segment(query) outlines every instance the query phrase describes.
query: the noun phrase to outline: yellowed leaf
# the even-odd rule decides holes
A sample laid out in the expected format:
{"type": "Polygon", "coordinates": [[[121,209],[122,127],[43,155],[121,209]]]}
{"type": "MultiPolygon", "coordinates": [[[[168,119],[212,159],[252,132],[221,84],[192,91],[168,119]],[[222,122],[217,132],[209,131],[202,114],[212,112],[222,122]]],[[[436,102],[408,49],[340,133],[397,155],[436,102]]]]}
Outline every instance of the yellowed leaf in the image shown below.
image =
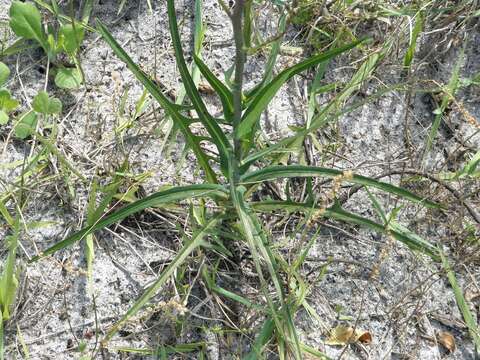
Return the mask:
{"type": "Polygon", "coordinates": [[[456,346],[455,344],[455,340],[452,334],[448,332],[440,332],[437,336],[438,342],[446,349],[450,352],[454,351],[456,346]]]}
{"type": "Polygon", "coordinates": [[[331,330],[330,334],[328,338],[325,343],[328,345],[345,345],[351,343],[360,342],[364,344],[370,344],[372,341],[372,336],[370,332],[358,329],[354,330],[354,328],[349,326],[339,325],[331,330]]]}

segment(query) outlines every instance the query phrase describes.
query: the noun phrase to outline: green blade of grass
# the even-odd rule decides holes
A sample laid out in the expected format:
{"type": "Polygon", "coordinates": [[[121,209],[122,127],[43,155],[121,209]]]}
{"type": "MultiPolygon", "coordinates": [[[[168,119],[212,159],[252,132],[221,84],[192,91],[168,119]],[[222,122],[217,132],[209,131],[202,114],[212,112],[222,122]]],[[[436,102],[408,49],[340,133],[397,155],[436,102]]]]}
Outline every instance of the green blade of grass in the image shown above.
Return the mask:
{"type": "Polygon", "coordinates": [[[117,323],[110,329],[102,342],[104,344],[110,340],[126,322],[140,310],[158,291],[181,264],[183,264],[187,257],[204,242],[204,238],[208,234],[209,230],[219,223],[222,217],[218,215],[208,221],[202,228],[195,232],[192,238],[178,253],[169,265],[162,272],[158,278],[142,295],[117,323]]]}
{"type": "Polygon", "coordinates": [[[409,46],[405,55],[404,60],[404,65],[405,69],[410,67],[413,60],[416,48],[417,41],[419,36],[420,35],[423,28],[424,23],[423,14],[420,10],[415,17],[416,18],[414,27],[411,33],[410,38],[409,46]]]}
{"type": "Polygon", "coordinates": [[[416,203],[420,203],[428,207],[439,209],[440,205],[427,199],[425,199],[406,190],[388,183],[382,182],[368,177],[352,174],[346,175],[344,171],[327,168],[315,167],[299,165],[290,165],[286,166],[272,166],[245,174],[241,178],[241,183],[252,183],[278,179],[279,178],[306,177],[314,177],[321,176],[331,178],[344,175],[344,181],[376,188],[381,190],[404,198],[416,203]]]}
{"type": "Polygon", "coordinates": [[[267,318],[264,323],[261,330],[258,334],[253,345],[251,350],[242,360],[254,360],[261,359],[262,353],[265,346],[270,340],[273,334],[274,328],[275,330],[274,322],[271,318],[267,318]]]}
{"type": "Polygon", "coordinates": [[[60,250],[65,248],[82,239],[89,234],[104,228],[146,208],[153,207],[195,197],[212,197],[219,196],[224,198],[228,191],[222,186],[213,184],[203,184],[197,185],[182,186],[155,193],[147,197],[132,203],[119,210],[100,219],[96,223],[77,232],[47,249],[39,255],[32,258],[30,262],[38,261],[41,257],[50,255],[60,250]]]}
{"type": "MultiPolygon", "coordinates": [[[[195,343],[190,343],[171,345],[164,345],[167,354],[184,353],[188,353],[200,350],[206,347],[206,344],[203,342],[197,342],[195,343]]],[[[154,355],[157,353],[157,349],[147,349],[127,347],[117,347],[113,349],[116,351],[132,353],[134,354],[149,355],[154,355]]]]}
{"type": "Polygon", "coordinates": [[[201,73],[216,92],[219,97],[223,107],[223,111],[225,115],[226,119],[224,120],[230,120],[233,113],[233,96],[231,92],[225,84],[214,75],[202,60],[194,54],[193,58],[201,73]]]}
{"type": "Polygon", "coordinates": [[[247,136],[255,126],[262,112],[266,109],[268,105],[282,85],[292,77],[297,74],[302,72],[311,67],[328,60],[338,55],[355,47],[366,40],[364,39],[335,49],[312,57],[294,66],[283,71],[278,75],[269,83],[259,91],[243,115],[241,123],[237,130],[237,138],[246,138],[247,136]]]}
{"type": "Polygon", "coordinates": [[[174,0],[167,0],[167,6],[170,31],[174,48],[176,61],[186,92],[190,99],[202,123],[211,137],[219,153],[222,168],[226,174],[228,164],[228,157],[231,152],[231,146],[222,130],[209,113],[201,97],[189,72],[185,61],[176,19],[174,0]]]}
{"type": "Polygon", "coordinates": [[[104,39],[109,45],[117,56],[123,61],[137,78],[157,101],[172,119],[174,121],[175,125],[179,127],[185,137],[188,144],[195,154],[200,165],[205,172],[208,181],[216,184],[217,180],[215,173],[209,164],[209,158],[202,149],[198,141],[193,134],[190,129],[186,124],[186,118],[178,112],[178,107],[174,104],[161,92],[153,81],[149,77],[146,73],[141,70],[138,66],[123,49],[113,37],[102,23],[97,19],[98,28],[100,33],[104,39]]]}
{"type": "Polygon", "coordinates": [[[465,48],[467,41],[465,40],[462,47],[457,61],[454,67],[448,84],[446,88],[439,108],[435,109],[435,117],[431,128],[426,140],[425,149],[423,156],[424,161],[431,150],[433,143],[437,135],[443,115],[448,105],[453,98],[454,95],[459,86],[459,77],[461,68],[464,62],[464,56],[465,48]]]}
{"type": "Polygon", "coordinates": [[[472,339],[475,346],[475,358],[480,358],[480,333],[478,325],[466,301],[461,288],[458,282],[454,272],[449,263],[445,255],[442,251],[439,251],[442,261],[442,265],[447,273],[447,277],[449,282],[452,287],[458,308],[467,326],[470,335],[472,339]]]}
{"type": "Polygon", "coordinates": [[[403,243],[413,250],[419,251],[429,256],[436,261],[440,259],[438,253],[437,248],[432,244],[407,229],[399,224],[392,222],[387,229],[382,225],[371,220],[345,210],[338,204],[326,209],[322,209],[311,204],[301,203],[289,201],[264,201],[252,203],[252,208],[258,211],[278,211],[280,210],[290,212],[300,211],[304,212],[316,209],[321,210],[321,215],[327,218],[330,218],[362,226],[386,235],[390,234],[397,240],[403,243]]]}
{"type": "Polygon", "coordinates": [[[231,197],[240,221],[240,227],[252,253],[257,273],[259,277],[276,327],[279,343],[285,341],[292,345],[296,360],[301,358],[300,344],[298,338],[289,309],[284,299],[283,291],[275,258],[270,249],[264,232],[256,216],[247,206],[243,198],[243,190],[232,186],[231,193],[231,197]],[[261,258],[266,263],[268,271],[273,282],[280,305],[280,311],[276,306],[267,290],[268,286],[263,274],[261,263],[261,258]],[[289,336],[285,336],[284,323],[280,320],[282,317],[285,322],[289,336]]]}

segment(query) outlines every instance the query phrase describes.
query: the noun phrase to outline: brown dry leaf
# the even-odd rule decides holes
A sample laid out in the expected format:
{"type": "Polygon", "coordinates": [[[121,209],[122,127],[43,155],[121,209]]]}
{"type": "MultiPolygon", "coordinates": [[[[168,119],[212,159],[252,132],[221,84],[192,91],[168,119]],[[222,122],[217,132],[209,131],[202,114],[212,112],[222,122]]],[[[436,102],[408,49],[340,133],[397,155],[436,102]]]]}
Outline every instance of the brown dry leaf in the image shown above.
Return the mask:
{"type": "Polygon", "coordinates": [[[325,342],[325,344],[330,345],[345,345],[350,343],[354,343],[358,341],[362,342],[364,344],[370,344],[372,341],[372,336],[370,332],[358,329],[355,330],[351,327],[343,325],[339,325],[331,330],[329,338],[325,342]]]}
{"type": "Polygon", "coordinates": [[[207,83],[199,83],[198,86],[198,91],[201,93],[209,95],[215,94],[215,90],[207,83]]]}
{"type": "Polygon", "coordinates": [[[372,341],[372,336],[370,332],[368,331],[363,331],[365,332],[361,333],[357,340],[364,344],[370,344],[372,341]]]}
{"type": "Polygon", "coordinates": [[[448,332],[440,332],[437,337],[438,338],[438,342],[450,352],[454,351],[456,346],[455,344],[455,340],[452,334],[448,332]]]}

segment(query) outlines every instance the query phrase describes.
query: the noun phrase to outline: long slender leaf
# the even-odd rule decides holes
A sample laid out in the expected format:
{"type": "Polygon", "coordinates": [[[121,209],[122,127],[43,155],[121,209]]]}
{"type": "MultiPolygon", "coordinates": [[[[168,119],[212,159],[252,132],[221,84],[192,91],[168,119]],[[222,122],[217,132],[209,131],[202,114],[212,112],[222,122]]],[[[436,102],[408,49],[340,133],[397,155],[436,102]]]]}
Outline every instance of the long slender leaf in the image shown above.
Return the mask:
{"type": "Polygon", "coordinates": [[[261,282],[277,331],[282,337],[293,343],[293,348],[296,359],[302,359],[301,354],[300,345],[290,312],[284,298],[283,291],[280,279],[278,275],[278,268],[275,258],[268,246],[265,234],[256,216],[247,206],[243,198],[243,193],[241,189],[232,186],[231,191],[231,198],[239,218],[242,231],[248,243],[255,264],[256,270],[261,282]],[[260,261],[260,256],[266,264],[280,303],[280,311],[274,303],[270,295],[267,291],[267,283],[263,275],[262,267],[260,261]],[[290,338],[285,337],[282,323],[280,320],[281,314],[286,323],[290,338]]]}
{"type": "Polygon", "coordinates": [[[210,229],[216,225],[221,220],[221,216],[216,216],[208,221],[202,228],[195,233],[187,245],[184,246],[158,278],[142,295],[120,320],[110,329],[102,342],[104,343],[109,341],[116,332],[150,300],[165,283],[174,272],[196,248],[200,246],[204,241],[204,239],[210,229]]]}
{"type": "Polygon", "coordinates": [[[36,261],[42,257],[50,255],[60,250],[65,248],[82,239],[87,235],[96,231],[104,228],[125,218],[130,215],[147,208],[171,203],[189,198],[206,196],[205,197],[225,196],[227,192],[223,186],[212,184],[203,184],[199,185],[193,185],[177,187],[156,193],[132,203],[117,211],[104,217],[96,223],[81,230],[52,246],[30,260],[30,262],[36,261]]]}
{"type": "MultiPolygon", "coordinates": [[[[321,216],[359,225],[381,233],[391,235],[396,239],[403,243],[413,250],[417,250],[431,257],[438,262],[439,258],[437,248],[432,244],[400,225],[395,223],[388,228],[371,220],[345,210],[340,205],[336,204],[328,209],[322,209],[321,216]]],[[[320,210],[320,208],[310,204],[287,201],[264,201],[252,203],[252,208],[258,211],[286,211],[290,212],[297,211],[311,211],[316,209],[320,210]]]]}
{"type": "Polygon", "coordinates": [[[194,59],[196,64],[204,77],[216,92],[220,99],[223,107],[223,111],[226,118],[225,120],[230,120],[233,113],[233,96],[231,92],[226,85],[214,75],[206,65],[199,57],[194,55],[194,59]]]}
{"type": "Polygon", "coordinates": [[[425,160],[432,147],[440,126],[443,115],[448,105],[457,91],[459,83],[459,78],[461,67],[463,66],[465,58],[465,48],[468,40],[464,40],[459,56],[454,66],[449,82],[447,86],[440,105],[438,109],[435,109],[435,115],[434,120],[426,141],[425,147],[425,151],[423,156],[423,160],[425,160]]]}
{"type": "Polygon", "coordinates": [[[245,174],[241,178],[242,183],[251,183],[277,179],[280,178],[305,177],[311,177],[322,176],[332,178],[344,175],[344,181],[362,185],[374,187],[386,192],[400,196],[413,202],[420,203],[428,207],[435,208],[440,208],[439,204],[423,198],[408,191],[402,188],[364,176],[353,174],[346,175],[343,171],[327,168],[296,165],[291,165],[287,166],[272,166],[245,174]]]}
{"type": "Polygon", "coordinates": [[[171,36],[178,68],[187,93],[202,123],[211,137],[219,153],[221,162],[222,169],[226,172],[228,164],[228,158],[231,152],[231,146],[222,130],[209,113],[204,103],[201,98],[199,93],[189,72],[184,57],[181,42],[180,35],[179,35],[175,10],[174,0],[167,0],[167,6],[171,36]]]}
{"type": "Polygon", "coordinates": [[[292,77],[297,74],[324,61],[326,61],[338,55],[355,47],[366,40],[360,40],[352,43],[312,57],[294,66],[283,71],[278,75],[267,85],[261,89],[255,97],[250,105],[245,112],[242,118],[242,121],[237,131],[239,138],[245,138],[255,126],[261,114],[266,108],[282,85],[292,77]]]}
{"type": "Polygon", "coordinates": [[[157,101],[180,129],[185,137],[188,144],[195,154],[198,160],[200,165],[206,173],[207,180],[212,183],[216,183],[217,181],[216,175],[209,164],[209,158],[200,146],[199,142],[195,137],[189,128],[186,122],[187,118],[178,112],[178,107],[173,103],[159,90],[157,86],[149,77],[146,73],[139,68],[113,37],[102,23],[97,18],[98,29],[103,38],[107,42],[114,52],[122,61],[126,63],[128,67],[136,77],[145,87],[149,92],[157,101]]]}
{"type": "Polygon", "coordinates": [[[480,330],[476,321],[467,303],[462,290],[458,282],[454,272],[449,263],[444,253],[440,251],[441,260],[444,268],[447,273],[447,277],[449,282],[452,287],[458,308],[467,326],[470,335],[474,343],[475,347],[475,359],[480,358],[480,330]]]}

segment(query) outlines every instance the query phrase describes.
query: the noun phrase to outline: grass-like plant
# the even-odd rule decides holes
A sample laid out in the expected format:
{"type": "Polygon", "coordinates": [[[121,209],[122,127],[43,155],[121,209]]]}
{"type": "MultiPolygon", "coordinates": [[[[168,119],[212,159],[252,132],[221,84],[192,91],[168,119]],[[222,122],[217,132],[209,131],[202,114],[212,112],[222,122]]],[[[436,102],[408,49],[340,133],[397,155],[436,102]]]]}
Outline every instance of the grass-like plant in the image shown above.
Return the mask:
{"type": "MultiPolygon", "coordinates": [[[[289,354],[300,360],[304,352],[319,354],[301,342],[295,328],[294,314],[304,302],[305,287],[296,274],[308,251],[308,245],[294,264],[288,264],[274,248],[258,214],[264,212],[302,212],[364,226],[392,237],[435,258],[440,257],[435,247],[401,227],[381,224],[344,210],[339,203],[329,207],[321,203],[310,185],[306,201],[292,201],[253,200],[252,195],[264,183],[286,178],[330,178],[337,186],[346,182],[377,189],[425,206],[435,208],[439,205],[397,186],[347,171],[302,165],[282,165],[285,155],[326,122],[324,117],[315,117],[293,135],[267,147],[258,147],[257,136],[261,127],[261,115],[281,87],[294,76],[302,72],[326,63],[333,58],[362,44],[365,40],[360,40],[311,57],[273,76],[271,61],[264,78],[254,89],[244,90],[243,79],[251,26],[249,14],[252,1],[238,0],[232,9],[225,9],[231,19],[235,44],[234,76],[232,86],[224,84],[198,56],[193,56],[196,66],[220,99],[223,109],[223,118],[215,118],[208,110],[195,84],[185,60],[177,24],[174,0],[167,0],[168,18],[177,64],[189,103],[184,106],[172,102],[122,48],[102,23],[97,20],[98,30],[115,54],[123,61],[151,95],[162,107],[183,135],[189,148],[195,155],[202,172],[204,181],[197,184],[169,188],[129,204],[117,211],[106,214],[96,211],[90,212],[86,227],[44,251],[32,261],[51,255],[82,240],[89,239],[90,235],[146,208],[167,206],[181,201],[194,199],[196,216],[192,216],[193,233],[175,257],[148,289],[109,331],[102,343],[109,341],[127,321],[140,311],[197,248],[213,249],[225,256],[231,255],[223,243],[233,239],[246,242],[250,251],[266,304],[253,304],[243,296],[217,286],[215,274],[205,270],[202,274],[209,289],[231,300],[260,309],[265,317],[265,322],[252,346],[251,353],[246,355],[247,360],[257,358],[267,343],[275,343],[283,355],[289,354]],[[216,155],[204,150],[204,143],[214,144],[216,155]],[[205,202],[214,202],[216,206],[205,206],[205,202]],[[190,117],[192,107],[196,115],[190,117]],[[198,131],[200,124],[203,132],[198,131]]],[[[372,71],[368,66],[375,63],[378,56],[365,65],[361,72],[372,71]]],[[[271,59],[276,57],[278,46],[273,43],[271,59]]],[[[360,79],[356,78],[349,85],[353,87],[358,85],[360,79]]],[[[321,114],[329,113],[331,108],[325,108],[321,114]]]]}

